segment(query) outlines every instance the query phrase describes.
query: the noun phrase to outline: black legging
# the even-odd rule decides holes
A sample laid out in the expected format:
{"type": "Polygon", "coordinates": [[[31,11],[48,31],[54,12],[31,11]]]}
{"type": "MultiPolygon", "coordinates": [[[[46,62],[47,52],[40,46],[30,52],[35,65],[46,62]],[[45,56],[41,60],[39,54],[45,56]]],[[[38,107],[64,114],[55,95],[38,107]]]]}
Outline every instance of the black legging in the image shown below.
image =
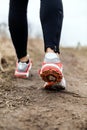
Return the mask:
{"type": "MultiPolygon", "coordinates": [[[[54,51],[59,53],[59,45],[61,32],[63,17],[63,10],[62,1],[60,0],[41,0],[40,17],[42,28],[44,40],[44,51],[45,49],[45,52],[48,47],[54,50],[54,51]]],[[[27,52],[27,45],[28,31],[27,14],[27,10],[28,0],[10,0],[9,17],[9,28],[11,36],[13,43],[14,46],[17,54],[18,59],[22,58],[22,57],[26,56],[27,52]]]]}

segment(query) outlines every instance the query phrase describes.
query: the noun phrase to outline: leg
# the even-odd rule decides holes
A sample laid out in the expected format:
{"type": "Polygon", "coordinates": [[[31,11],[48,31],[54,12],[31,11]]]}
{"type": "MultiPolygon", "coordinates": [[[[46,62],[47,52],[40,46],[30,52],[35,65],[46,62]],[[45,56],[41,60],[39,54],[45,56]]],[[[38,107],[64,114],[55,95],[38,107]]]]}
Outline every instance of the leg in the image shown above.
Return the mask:
{"type": "Polygon", "coordinates": [[[44,40],[44,46],[46,54],[45,55],[44,61],[42,65],[42,67],[40,71],[40,75],[42,79],[46,82],[44,86],[46,88],[55,89],[55,88],[59,90],[64,90],[66,86],[66,83],[64,78],[63,73],[62,71],[63,67],[62,63],[60,62],[59,55],[55,54],[58,53],[58,54],[60,53],[59,49],[59,45],[61,33],[63,17],[63,10],[62,1],[60,0],[41,0],[41,4],[40,15],[41,23],[43,32],[44,40]]]}
{"type": "Polygon", "coordinates": [[[40,16],[42,28],[43,32],[45,48],[45,52],[46,52],[48,48],[52,49],[54,52],[59,53],[59,45],[61,32],[63,17],[63,10],[62,1],[60,0],[41,0],[40,16]]]}
{"type": "Polygon", "coordinates": [[[27,10],[28,0],[10,0],[9,16],[9,28],[10,32],[14,47],[15,47],[16,52],[18,60],[17,65],[16,63],[15,76],[17,77],[24,78],[28,78],[30,69],[31,69],[32,64],[31,61],[27,55],[27,45],[28,31],[27,16],[27,10]]]}
{"type": "Polygon", "coordinates": [[[15,47],[16,52],[18,59],[22,59],[21,58],[26,56],[27,54],[27,43],[28,31],[27,16],[27,10],[28,0],[10,0],[9,16],[9,28],[10,32],[14,47],[15,47]]]}

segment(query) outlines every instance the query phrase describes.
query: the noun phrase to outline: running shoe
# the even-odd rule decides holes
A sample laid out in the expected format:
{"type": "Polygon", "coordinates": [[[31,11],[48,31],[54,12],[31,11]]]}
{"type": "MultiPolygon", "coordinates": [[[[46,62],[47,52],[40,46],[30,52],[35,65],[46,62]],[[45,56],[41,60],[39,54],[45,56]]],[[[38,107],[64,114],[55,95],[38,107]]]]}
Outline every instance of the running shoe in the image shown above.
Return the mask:
{"type": "Polygon", "coordinates": [[[62,74],[63,67],[62,63],[61,63],[59,58],[57,54],[55,53],[46,53],[43,64],[42,63],[42,67],[39,72],[39,73],[43,81],[44,80],[46,82],[44,87],[47,86],[52,86],[58,84],[62,84],[59,86],[63,86],[62,83],[64,79],[63,72],[62,74]]]}
{"type": "Polygon", "coordinates": [[[28,78],[29,76],[29,72],[32,66],[32,62],[29,58],[29,62],[28,63],[22,62],[18,62],[17,61],[16,66],[15,75],[14,73],[15,77],[24,78],[28,78]]]}

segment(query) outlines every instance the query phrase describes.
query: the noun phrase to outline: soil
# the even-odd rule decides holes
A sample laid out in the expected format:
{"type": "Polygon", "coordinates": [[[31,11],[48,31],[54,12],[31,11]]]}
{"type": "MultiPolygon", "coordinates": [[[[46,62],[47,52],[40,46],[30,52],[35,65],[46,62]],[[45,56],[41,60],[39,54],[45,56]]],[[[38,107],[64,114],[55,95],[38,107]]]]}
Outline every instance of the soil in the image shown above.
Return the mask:
{"type": "Polygon", "coordinates": [[[16,58],[14,47],[9,39],[0,39],[0,44],[1,62],[4,69],[4,71],[0,70],[0,130],[87,130],[87,49],[86,47],[72,48],[60,48],[61,52],[61,61],[63,62],[64,68],[64,73],[67,84],[67,88],[63,91],[59,91],[55,90],[54,91],[46,90],[43,87],[44,81],[42,81],[38,74],[38,70],[40,69],[44,56],[43,41],[38,39],[30,39],[28,43],[28,54],[29,52],[31,59],[32,57],[33,65],[32,69],[30,72],[30,77],[27,79],[14,78],[14,74],[16,58]]]}

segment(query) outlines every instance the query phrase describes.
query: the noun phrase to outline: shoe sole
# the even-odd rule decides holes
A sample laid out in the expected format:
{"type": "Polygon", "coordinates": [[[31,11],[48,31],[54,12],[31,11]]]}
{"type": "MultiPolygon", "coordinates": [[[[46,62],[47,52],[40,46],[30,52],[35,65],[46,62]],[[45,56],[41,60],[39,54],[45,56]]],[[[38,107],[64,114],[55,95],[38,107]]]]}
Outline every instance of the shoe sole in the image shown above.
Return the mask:
{"type": "Polygon", "coordinates": [[[29,72],[27,73],[20,73],[16,71],[14,75],[14,76],[18,78],[22,78],[25,79],[29,77],[29,72]]]}
{"type": "Polygon", "coordinates": [[[56,70],[49,68],[51,69],[45,70],[40,74],[40,75],[42,79],[46,82],[61,82],[63,76],[61,72],[59,71],[54,71],[56,70]]]}

